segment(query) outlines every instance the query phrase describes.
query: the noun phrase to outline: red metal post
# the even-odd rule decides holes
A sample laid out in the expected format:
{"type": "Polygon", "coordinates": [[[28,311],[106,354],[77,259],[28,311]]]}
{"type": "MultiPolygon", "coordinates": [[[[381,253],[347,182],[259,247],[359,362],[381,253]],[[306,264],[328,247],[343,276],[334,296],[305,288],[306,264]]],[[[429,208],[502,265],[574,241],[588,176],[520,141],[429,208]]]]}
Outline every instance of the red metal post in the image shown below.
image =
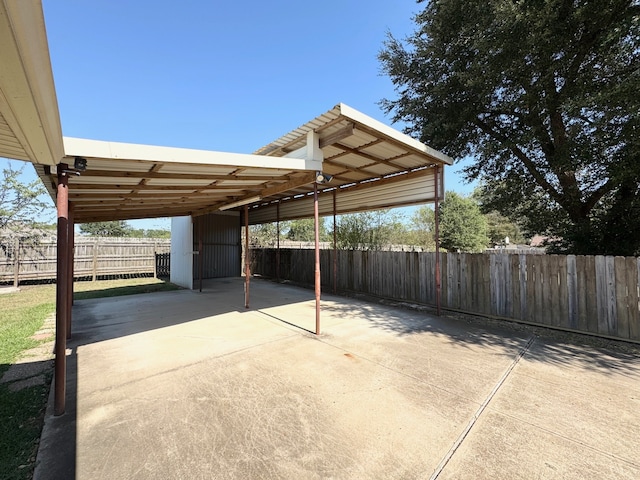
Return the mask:
{"type": "Polygon", "coordinates": [[[441,282],[440,261],[439,238],[439,181],[439,166],[435,165],[435,204],[434,208],[435,232],[435,247],[436,251],[435,270],[436,294],[436,312],[439,317],[441,313],[441,282]]]}
{"type": "Polygon", "coordinates": [[[249,299],[250,277],[250,264],[249,241],[249,226],[248,209],[248,205],[244,205],[244,210],[245,232],[245,308],[249,309],[249,299]]]}
{"type": "Polygon", "coordinates": [[[337,233],[336,210],[336,206],[337,188],[334,188],[333,193],[333,293],[336,294],[337,292],[337,268],[338,264],[337,259],[337,233]]]}
{"type": "Polygon", "coordinates": [[[64,414],[66,399],[66,335],[68,300],[67,268],[68,264],[68,174],[64,171],[69,167],[65,164],[58,164],[58,179],[56,203],[57,209],[57,264],[56,287],[56,327],[55,360],[54,409],[54,415],[58,416],[64,414]]]}
{"type": "Polygon", "coordinates": [[[277,282],[280,282],[280,202],[276,203],[277,226],[277,239],[276,260],[276,278],[277,282]]]}
{"type": "Polygon", "coordinates": [[[315,332],[316,336],[320,334],[320,308],[321,286],[320,263],[319,236],[319,219],[318,196],[318,191],[317,182],[314,182],[314,219],[315,241],[315,307],[316,311],[315,332]]]}
{"type": "Polygon", "coordinates": [[[68,203],[68,225],[67,232],[68,244],[67,273],[68,271],[67,280],[67,294],[68,298],[67,315],[67,323],[66,338],[71,339],[72,312],[73,300],[74,261],[75,236],[74,233],[74,206],[72,203],[68,203]]]}
{"type": "Polygon", "coordinates": [[[203,245],[203,234],[204,226],[203,228],[204,221],[204,217],[200,216],[198,220],[198,253],[199,275],[199,292],[202,293],[203,281],[203,264],[204,260],[203,245]]]}

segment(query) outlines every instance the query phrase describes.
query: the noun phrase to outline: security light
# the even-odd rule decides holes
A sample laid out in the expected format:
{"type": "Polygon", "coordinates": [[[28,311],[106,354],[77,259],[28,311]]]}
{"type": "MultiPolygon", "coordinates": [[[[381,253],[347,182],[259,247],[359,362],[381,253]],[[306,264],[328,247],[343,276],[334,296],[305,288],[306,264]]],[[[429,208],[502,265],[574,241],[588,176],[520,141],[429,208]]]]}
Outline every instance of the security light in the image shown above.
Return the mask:
{"type": "Polygon", "coordinates": [[[329,183],[333,178],[333,176],[322,172],[318,171],[316,175],[316,183],[321,184],[329,183]]]}
{"type": "Polygon", "coordinates": [[[86,170],[87,166],[87,162],[86,158],[80,157],[75,157],[74,164],[74,169],[81,172],[86,170]]]}

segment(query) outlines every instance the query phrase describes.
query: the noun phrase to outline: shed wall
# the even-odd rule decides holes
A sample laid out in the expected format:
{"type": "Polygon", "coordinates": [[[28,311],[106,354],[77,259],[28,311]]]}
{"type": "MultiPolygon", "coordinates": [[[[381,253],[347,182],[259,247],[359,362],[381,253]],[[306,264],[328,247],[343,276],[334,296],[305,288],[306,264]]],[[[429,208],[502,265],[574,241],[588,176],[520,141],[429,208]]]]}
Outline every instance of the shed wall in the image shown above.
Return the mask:
{"type": "Polygon", "coordinates": [[[194,228],[193,243],[193,251],[200,251],[200,232],[202,232],[202,259],[196,254],[193,258],[193,279],[199,279],[199,262],[202,260],[202,279],[226,277],[237,277],[241,275],[241,233],[239,212],[221,212],[195,217],[193,221],[194,228]]]}

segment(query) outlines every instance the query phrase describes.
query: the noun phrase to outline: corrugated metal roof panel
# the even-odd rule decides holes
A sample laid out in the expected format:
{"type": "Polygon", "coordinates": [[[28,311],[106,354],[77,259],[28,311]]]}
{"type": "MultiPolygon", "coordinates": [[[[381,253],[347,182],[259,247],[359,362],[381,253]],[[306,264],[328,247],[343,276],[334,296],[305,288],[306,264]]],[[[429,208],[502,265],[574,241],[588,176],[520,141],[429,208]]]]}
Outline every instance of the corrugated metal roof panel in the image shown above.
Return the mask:
{"type": "MultiPolygon", "coordinates": [[[[430,202],[435,199],[434,178],[434,169],[427,169],[423,171],[375,181],[342,190],[337,189],[336,196],[336,214],[385,208],[402,205],[412,205],[430,202]]],[[[286,220],[313,217],[313,195],[307,195],[297,200],[280,202],[280,220],[286,220]]],[[[277,208],[274,203],[266,206],[250,209],[249,220],[251,224],[267,223],[277,221],[277,208]]],[[[333,215],[333,190],[326,190],[319,193],[318,206],[320,216],[333,215]]]]}

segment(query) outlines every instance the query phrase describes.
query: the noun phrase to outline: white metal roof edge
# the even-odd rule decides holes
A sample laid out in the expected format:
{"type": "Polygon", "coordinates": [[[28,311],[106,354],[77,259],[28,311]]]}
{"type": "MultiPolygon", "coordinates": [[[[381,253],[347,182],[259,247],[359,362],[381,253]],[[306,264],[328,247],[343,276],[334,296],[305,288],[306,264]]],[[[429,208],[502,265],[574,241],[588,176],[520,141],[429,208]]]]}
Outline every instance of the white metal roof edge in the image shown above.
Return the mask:
{"type": "Polygon", "coordinates": [[[74,156],[156,162],[162,162],[176,164],[193,164],[233,166],[255,168],[265,168],[308,171],[322,170],[322,161],[305,158],[277,157],[259,155],[232,153],[160,146],[103,141],[70,137],[63,137],[65,154],[68,158],[74,156]]]}
{"type": "Polygon", "coordinates": [[[453,165],[453,159],[445,154],[432,148],[413,138],[343,103],[339,103],[331,109],[297,128],[282,136],[276,140],[258,149],[255,153],[259,154],[264,152],[268,153],[296,139],[302,137],[309,131],[317,129],[341,116],[379,132],[383,135],[403,144],[412,149],[430,156],[445,164],[449,165],[453,165]]]}
{"type": "Polygon", "coordinates": [[[432,148],[413,138],[353,108],[341,102],[338,106],[342,115],[356,122],[378,131],[383,134],[416,150],[418,150],[449,165],[453,165],[453,159],[445,154],[432,148]]]}
{"type": "Polygon", "coordinates": [[[0,5],[0,15],[2,35],[2,51],[0,55],[0,62],[5,73],[0,78],[0,95],[4,100],[3,114],[11,129],[32,163],[53,165],[59,161],[63,153],[61,124],[57,100],[41,3],[34,1],[2,1],[0,5]]]}

